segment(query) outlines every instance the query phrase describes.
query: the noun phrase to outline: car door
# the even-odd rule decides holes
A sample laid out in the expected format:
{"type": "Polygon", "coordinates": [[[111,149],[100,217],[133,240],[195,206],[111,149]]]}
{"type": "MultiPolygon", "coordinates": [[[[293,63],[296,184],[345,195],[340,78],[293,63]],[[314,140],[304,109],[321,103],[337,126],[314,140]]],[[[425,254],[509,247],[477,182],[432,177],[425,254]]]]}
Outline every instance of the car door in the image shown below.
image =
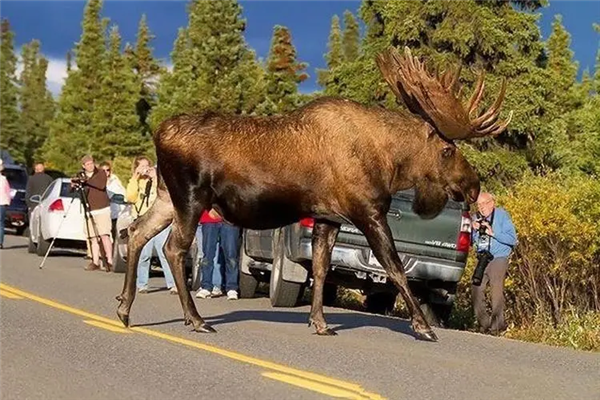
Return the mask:
{"type": "Polygon", "coordinates": [[[55,180],[48,186],[41,196],[40,201],[32,211],[30,227],[30,231],[35,243],[38,243],[38,236],[41,231],[41,227],[40,225],[42,220],[43,212],[44,207],[47,207],[47,200],[50,196],[57,184],[57,181],[55,180]]]}

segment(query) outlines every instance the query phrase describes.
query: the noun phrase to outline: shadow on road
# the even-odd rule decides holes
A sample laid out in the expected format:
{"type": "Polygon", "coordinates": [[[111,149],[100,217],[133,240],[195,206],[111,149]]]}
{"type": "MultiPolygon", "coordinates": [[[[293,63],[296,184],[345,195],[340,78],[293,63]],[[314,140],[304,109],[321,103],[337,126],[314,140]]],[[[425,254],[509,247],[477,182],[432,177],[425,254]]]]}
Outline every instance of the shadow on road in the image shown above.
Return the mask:
{"type": "MultiPolygon", "coordinates": [[[[414,337],[409,321],[393,318],[389,318],[372,315],[367,315],[359,313],[330,313],[325,313],[325,318],[332,329],[336,332],[368,326],[386,328],[394,332],[401,333],[414,337]]],[[[258,310],[241,310],[215,316],[204,316],[206,322],[216,327],[220,325],[245,321],[256,321],[282,323],[308,324],[308,313],[280,311],[258,310]]],[[[183,322],[182,318],[163,321],[136,325],[134,326],[145,327],[156,326],[179,322],[183,322]]]]}

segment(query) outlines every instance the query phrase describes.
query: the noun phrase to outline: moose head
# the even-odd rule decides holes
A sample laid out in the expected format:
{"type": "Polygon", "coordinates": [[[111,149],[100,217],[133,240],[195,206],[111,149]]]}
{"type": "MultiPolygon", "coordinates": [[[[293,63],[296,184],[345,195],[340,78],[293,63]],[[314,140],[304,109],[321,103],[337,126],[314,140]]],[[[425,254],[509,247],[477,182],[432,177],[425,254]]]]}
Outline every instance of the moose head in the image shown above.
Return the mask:
{"type": "Polygon", "coordinates": [[[405,53],[402,57],[395,48],[390,48],[377,56],[376,62],[383,76],[398,100],[405,104],[409,111],[423,118],[426,122],[424,128],[412,133],[411,139],[420,144],[418,157],[412,158],[411,171],[415,177],[414,184],[417,193],[413,206],[416,213],[425,218],[432,218],[441,211],[449,198],[458,201],[475,202],[479,194],[480,184],[477,174],[458,149],[453,141],[498,135],[504,131],[512,119],[512,110],[506,122],[499,122],[500,109],[506,92],[506,81],[503,80],[499,96],[491,107],[483,113],[478,113],[478,108],[484,92],[484,75],[480,74],[474,91],[465,105],[460,100],[462,88],[459,82],[461,68],[433,75],[428,72],[424,64],[412,55],[409,48],[405,46],[405,53]]]}

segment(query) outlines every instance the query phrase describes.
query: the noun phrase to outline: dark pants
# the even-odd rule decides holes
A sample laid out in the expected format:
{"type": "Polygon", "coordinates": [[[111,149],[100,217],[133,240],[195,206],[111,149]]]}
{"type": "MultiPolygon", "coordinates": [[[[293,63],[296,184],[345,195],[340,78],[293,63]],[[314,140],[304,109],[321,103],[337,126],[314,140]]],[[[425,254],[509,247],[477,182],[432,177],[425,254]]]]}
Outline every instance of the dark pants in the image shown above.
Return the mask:
{"type": "Polygon", "coordinates": [[[0,245],[3,245],[4,240],[5,228],[6,208],[8,206],[2,205],[0,205],[0,245]]]}
{"type": "Polygon", "coordinates": [[[472,286],[472,298],[474,310],[476,316],[480,327],[484,331],[489,329],[493,332],[499,332],[503,331],[507,328],[504,318],[504,283],[508,266],[508,259],[503,257],[492,260],[486,269],[480,286],[472,286]],[[488,283],[490,284],[491,290],[492,313],[491,318],[487,312],[486,307],[485,290],[488,283]]]}
{"type": "Polygon", "coordinates": [[[217,249],[217,242],[219,242],[224,255],[225,267],[225,290],[239,290],[239,262],[240,238],[240,228],[224,223],[204,223],[202,226],[202,238],[203,258],[201,263],[202,269],[202,273],[201,288],[211,291],[213,287],[212,281],[214,265],[214,260],[217,249]]]}

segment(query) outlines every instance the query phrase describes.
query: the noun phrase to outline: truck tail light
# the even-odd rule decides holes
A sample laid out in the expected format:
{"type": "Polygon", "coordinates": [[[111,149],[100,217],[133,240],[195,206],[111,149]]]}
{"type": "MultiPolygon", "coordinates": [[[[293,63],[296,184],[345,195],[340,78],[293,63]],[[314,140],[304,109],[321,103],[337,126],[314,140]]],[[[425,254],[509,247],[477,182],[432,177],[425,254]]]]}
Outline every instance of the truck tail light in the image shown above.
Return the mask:
{"type": "Polygon", "coordinates": [[[460,232],[457,239],[457,251],[462,252],[468,252],[471,244],[471,218],[469,213],[465,211],[462,215],[461,221],[460,232]]]}

